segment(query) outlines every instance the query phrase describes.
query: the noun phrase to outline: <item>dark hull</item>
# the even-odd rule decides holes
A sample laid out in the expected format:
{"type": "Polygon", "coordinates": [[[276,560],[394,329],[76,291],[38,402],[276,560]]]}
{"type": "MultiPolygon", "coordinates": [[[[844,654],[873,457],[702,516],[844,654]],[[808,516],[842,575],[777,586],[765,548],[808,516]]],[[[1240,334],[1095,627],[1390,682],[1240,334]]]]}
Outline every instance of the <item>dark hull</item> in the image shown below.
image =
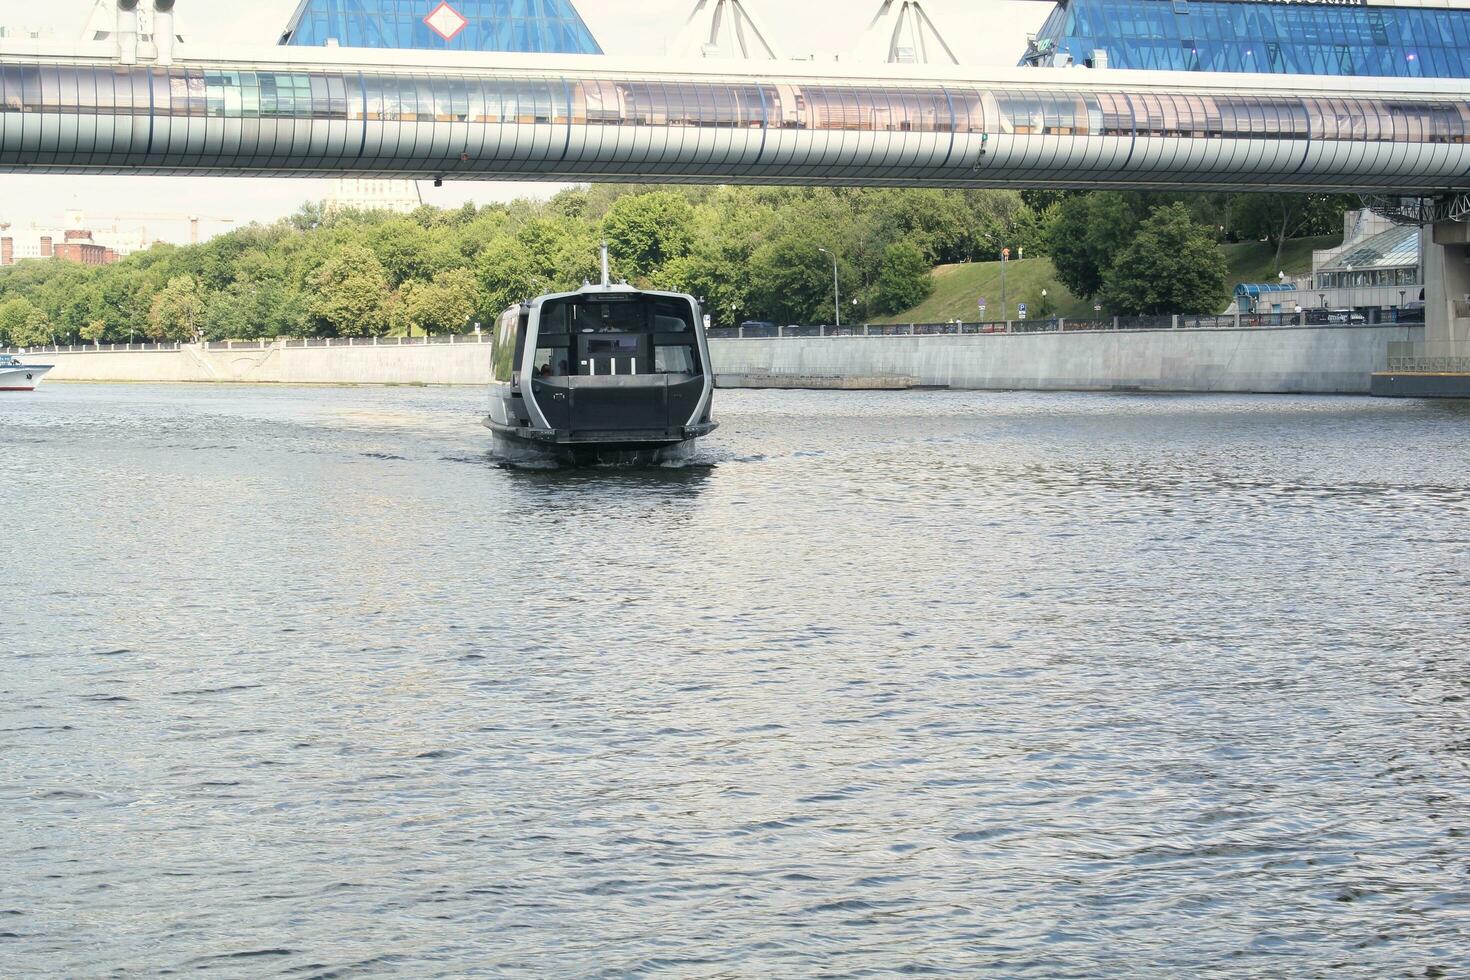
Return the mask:
{"type": "Polygon", "coordinates": [[[545,434],[527,438],[525,429],[512,429],[486,419],[484,423],[493,433],[492,444],[495,453],[509,462],[533,465],[551,463],[582,466],[601,465],[655,465],[687,461],[693,454],[697,439],[715,427],[712,423],[685,438],[640,439],[632,438],[588,439],[563,436],[559,438],[545,434]]]}

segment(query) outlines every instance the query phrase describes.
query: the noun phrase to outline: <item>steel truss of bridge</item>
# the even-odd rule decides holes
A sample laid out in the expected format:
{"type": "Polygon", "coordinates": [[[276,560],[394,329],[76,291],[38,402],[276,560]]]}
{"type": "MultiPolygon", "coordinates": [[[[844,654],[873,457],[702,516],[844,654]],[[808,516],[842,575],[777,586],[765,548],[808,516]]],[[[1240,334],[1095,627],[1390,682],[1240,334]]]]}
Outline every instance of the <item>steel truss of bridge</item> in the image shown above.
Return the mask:
{"type": "Polygon", "coordinates": [[[54,47],[35,42],[0,46],[0,171],[23,172],[409,177],[414,178],[903,186],[1305,191],[1335,190],[1450,202],[1470,187],[1470,103],[1462,81],[1188,74],[1067,69],[972,69],[930,66],[701,62],[673,66],[586,56],[494,55],[272,48],[246,60],[191,49],[188,62],[167,67],[119,64],[99,46],[54,47]]]}

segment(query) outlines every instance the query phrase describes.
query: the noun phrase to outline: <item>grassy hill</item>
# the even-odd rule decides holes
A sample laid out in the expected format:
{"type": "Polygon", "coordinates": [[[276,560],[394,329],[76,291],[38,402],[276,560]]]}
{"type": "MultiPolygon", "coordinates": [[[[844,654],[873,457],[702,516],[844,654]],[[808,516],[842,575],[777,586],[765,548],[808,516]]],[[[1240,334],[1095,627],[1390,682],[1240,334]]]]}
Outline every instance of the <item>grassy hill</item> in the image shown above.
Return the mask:
{"type": "Polygon", "coordinates": [[[1275,268],[1275,250],[1270,244],[1255,242],[1220,246],[1229,267],[1228,285],[1232,290],[1237,283],[1263,283],[1276,281],[1278,271],[1284,271],[1289,276],[1304,276],[1311,272],[1312,251],[1336,247],[1342,243],[1342,235],[1332,235],[1289,240],[1283,251],[1282,270],[1275,268]]]}
{"type": "MultiPolygon", "coordinates": [[[[928,300],[913,309],[873,322],[920,323],[944,322],[958,318],[973,322],[978,316],[977,299],[983,295],[987,300],[986,319],[1001,319],[1000,262],[987,262],[939,266],[934,270],[935,290],[928,300]]],[[[1041,290],[1046,289],[1057,315],[1072,318],[1093,317],[1092,302],[1075,297],[1058,282],[1050,259],[1036,258],[1008,262],[1006,277],[1007,304],[1014,319],[1018,301],[1028,304],[1031,318],[1038,318],[1042,302],[1041,290]]],[[[1277,279],[1274,248],[1266,243],[1255,242],[1219,246],[1227,264],[1227,284],[1229,289],[1242,282],[1273,282],[1277,279]]],[[[1341,242],[1340,235],[1289,240],[1283,254],[1283,270],[1290,276],[1310,273],[1312,250],[1333,247],[1341,242]]],[[[1230,303],[1230,296],[1221,296],[1221,311],[1230,303]]]]}

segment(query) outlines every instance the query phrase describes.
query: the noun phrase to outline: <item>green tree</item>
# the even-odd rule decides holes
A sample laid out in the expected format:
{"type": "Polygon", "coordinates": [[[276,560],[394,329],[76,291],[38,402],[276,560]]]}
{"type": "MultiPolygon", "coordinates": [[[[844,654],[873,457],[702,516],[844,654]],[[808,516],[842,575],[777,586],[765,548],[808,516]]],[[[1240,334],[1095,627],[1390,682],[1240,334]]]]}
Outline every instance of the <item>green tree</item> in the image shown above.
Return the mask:
{"type": "Polygon", "coordinates": [[[1279,271],[1286,241],[1298,237],[1330,234],[1340,229],[1344,212],[1358,205],[1352,195],[1312,194],[1246,194],[1235,197],[1232,209],[1233,227],[1239,234],[1252,239],[1267,241],[1276,247],[1275,266],[1279,271]]]}
{"type": "Polygon", "coordinates": [[[197,281],[190,275],[180,275],[171,279],[166,287],[155,296],[151,306],[149,320],[149,336],[156,341],[194,341],[199,335],[204,321],[204,294],[197,281]]]}
{"type": "Polygon", "coordinates": [[[1138,220],[1133,205],[1125,195],[1112,191],[1069,198],[1055,209],[1045,235],[1046,244],[1058,277],[1075,295],[1090,298],[1101,292],[1107,275],[1121,250],[1133,239],[1138,227],[1138,220]]]}
{"type": "Polygon", "coordinates": [[[798,229],[762,245],[752,255],[748,268],[752,286],[752,303],[756,311],[782,323],[828,322],[833,312],[833,280],[831,259],[819,250],[822,246],[798,229]]]}
{"type": "Polygon", "coordinates": [[[1212,229],[1194,223],[1185,204],[1156,208],[1151,217],[1140,226],[1132,242],[1122,249],[1106,278],[1103,293],[1109,307],[1129,313],[1151,314],[1174,313],[1214,313],[1222,307],[1226,290],[1226,264],[1216,245],[1212,229]]]}
{"type": "Polygon", "coordinates": [[[228,291],[212,295],[205,317],[204,332],[208,340],[244,340],[302,335],[308,331],[309,321],[306,299],[294,289],[274,282],[256,284],[235,283],[228,291]]]}
{"type": "Polygon", "coordinates": [[[933,292],[934,284],[931,267],[920,248],[911,242],[900,242],[889,246],[884,253],[882,271],[876,284],[875,307],[881,313],[897,313],[917,306],[933,292]]]}
{"type": "Polygon", "coordinates": [[[24,342],[20,339],[35,308],[24,296],[15,295],[0,304],[0,346],[25,346],[24,342]]]}
{"type": "Polygon", "coordinates": [[[43,310],[33,308],[19,328],[13,334],[13,341],[20,346],[29,347],[44,345],[55,341],[54,328],[49,318],[43,310]]]}
{"type": "Polygon", "coordinates": [[[454,238],[443,228],[427,228],[417,222],[404,218],[396,218],[377,225],[366,243],[372,250],[388,275],[390,286],[395,288],[411,279],[429,281],[439,272],[462,263],[463,256],[459,254],[454,238]]]}
{"type": "Polygon", "coordinates": [[[483,288],[488,309],[497,312],[517,303],[530,299],[549,288],[553,284],[540,271],[533,257],[527,254],[515,238],[500,238],[490,245],[481,256],[477,268],[478,276],[483,288]]]}
{"type": "Polygon", "coordinates": [[[89,321],[80,332],[83,339],[95,345],[100,344],[107,332],[107,324],[105,320],[100,318],[96,318],[89,321]]]}
{"type": "Polygon", "coordinates": [[[351,245],[344,248],[315,273],[312,284],[316,292],[308,310],[318,333],[347,337],[381,336],[387,334],[393,322],[395,298],[383,266],[372,252],[363,245],[351,245]]]}
{"type": "Polygon", "coordinates": [[[483,302],[491,312],[497,312],[511,305],[547,292],[571,290],[598,275],[597,245],[593,229],[586,223],[564,218],[536,216],[525,221],[512,237],[502,236],[485,247],[475,269],[483,291],[483,302]]]}
{"type": "Polygon", "coordinates": [[[406,283],[403,290],[403,314],[409,325],[422,331],[426,334],[466,332],[468,323],[480,309],[481,295],[474,275],[467,270],[459,269],[439,273],[431,283],[414,282],[406,283]]]}
{"type": "Polygon", "coordinates": [[[687,256],[693,245],[695,211],[684,196],[671,191],[660,191],[621,198],[613,204],[602,223],[602,231],[608,241],[610,253],[617,261],[617,271],[628,279],[649,277],[670,260],[687,256]]]}

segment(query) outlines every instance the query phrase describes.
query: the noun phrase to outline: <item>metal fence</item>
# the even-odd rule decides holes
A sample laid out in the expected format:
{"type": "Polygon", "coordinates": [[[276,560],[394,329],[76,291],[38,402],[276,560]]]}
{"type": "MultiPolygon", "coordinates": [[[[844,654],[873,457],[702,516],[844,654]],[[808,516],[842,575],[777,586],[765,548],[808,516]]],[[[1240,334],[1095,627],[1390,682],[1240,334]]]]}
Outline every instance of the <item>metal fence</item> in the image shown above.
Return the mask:
{"type": "Polygon", "coordinates": [[[930,336],[951,335],[1065,333],[1082,332],[1190,330],[1332,326],[1370,326],[1365,322],[1330,322],[1324,317],[1315,317],[1312,312],[1267,314],[1118,316],[1109,318],[1081,319],[1055,318],[1050,319],[973,322],[845,325],[841,327],[821,325],[759,326],[711,328],[709,336],[716,339],[749,339],[772,338],[930,336]]]}
{"type": "MultiPolygon", "coordinates": [[[[1371,324],[1329,322],[1312,310],[1299,314],[1251,314],[1212,316],[1177,315],[1127,316],[1092,319],[1063,319],[893,324],[755,326],[711,328],[707,334],[714,339],[925,336],[1205,329],[1224,329],[1323,326],[1367,326],[1371,324]]],[[[490,343],[489,332],[421,337],[323,337],[236,341],[213,341],[202,345],[209,350],[263,350],[277,345],[287,348],[360,347],[393,347],[490,343]]],[[[179,343],[53,345],[24,348],[10,347],[0,348],[4,353],[129,352],[178,351],[187,345],[179,343]]],[[[1398,322],[1422,322],[1422,310],[1418,319],[1402,318],[1398,322]]]]}
{"type": "Polygon", "coordinates": [[[184,345],[177,343],[128,343],[126,344],[105,344],[51,345],[27,347],[0,347],[0,353],[19,354],[67,353],[72,352],[157,352],[179,351],[184,345]]]}
{"type": "Polygon", "coordinates": [[[1417,344],[1410,342],[1391,342],[1388,348],[1388,372],[1393,373],[1418,374],[1470,374],[1470,342],[1455,344],[1451,343],[1417,344]]]}
{"type": "MultiPolygon", "coordinates": [[[[281,340],[282,346],[289,348],[351,347],[394,347],[490,343],[490,333],[461,335],[437,335],[426,337],[307,338],[291,338],[281,340]]],[[[250,347],[248,342],[237,346],[250,347]]]]}
{"type": "MultiPolygon", "coordinates": [[[[427,337],[305,338],[284,338],[241,341],[210,341],[201,346],[211,351],[243,350],[263,350],[278,346],[290,348],[413,346],[470,344],[486,344],[491,341],[488,333],[460,335],[436,335],[427,337]]],[[[13,354],[76,353],[99,352],[172,352],[181,350],[187,345],[175,342],[168,343],[89,344],[51,345],[32,347],[0,347],[0,352],[13,354]]]]}

